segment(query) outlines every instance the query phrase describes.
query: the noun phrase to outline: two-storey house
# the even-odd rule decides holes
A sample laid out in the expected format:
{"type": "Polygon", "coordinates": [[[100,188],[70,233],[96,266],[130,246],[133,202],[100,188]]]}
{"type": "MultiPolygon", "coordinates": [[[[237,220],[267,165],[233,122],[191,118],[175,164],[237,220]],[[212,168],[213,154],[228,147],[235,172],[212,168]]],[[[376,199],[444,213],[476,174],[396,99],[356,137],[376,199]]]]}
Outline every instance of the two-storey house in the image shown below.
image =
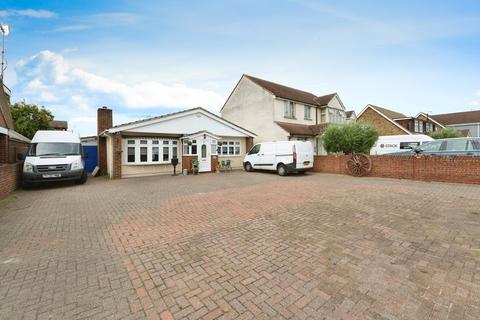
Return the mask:
{"type": "Polygon", "coordinates": [[[413,117],[391,110],[381,107],[369,104],[362,111],[357,118],[357,122],[364,123],[368,123],[376,127],[380,135],[395,135],[418,134],[429,134],[432,132],[445,128],[445,126],[427,114],[422,112],[413,117]]]}
{"type": "MultiPolygon", "coordinates": [[[[333,123],[341,124],[353,118],[347,118],[347,113],[344,106],[337,93],[321,96],[317,96],[311,93],[254,77],[244,74],[237,83],[221,110],[222,117],[256,133],[254,142],[290,140],[310,140],[319,154],[323,153],[319,136],[327,125],[333,123]]],[[[351,117],[355,117],[355,112],[347,112],[351,117]]]]}
{"type": "Polygon", "coordinates": [[[467,111],[459,112],[444,114],[432,115],[431,117],[437,121],[443,124],[447,127],[455,129],[461,132],[465,136],[476,137],[480,137],[480,110],[474,110],[472,111],[467,111]]]}

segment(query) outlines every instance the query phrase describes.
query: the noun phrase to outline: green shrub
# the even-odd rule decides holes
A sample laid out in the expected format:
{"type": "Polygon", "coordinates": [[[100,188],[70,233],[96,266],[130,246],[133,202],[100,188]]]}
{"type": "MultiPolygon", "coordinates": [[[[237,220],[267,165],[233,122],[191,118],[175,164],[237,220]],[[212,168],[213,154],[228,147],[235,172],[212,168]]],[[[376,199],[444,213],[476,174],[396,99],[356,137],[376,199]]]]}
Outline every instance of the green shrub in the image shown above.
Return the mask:
{"type": "Polygon", "coordinates": [[[446,128],[441,130],[433,132],[432,132],[430,136],[434,139],[456,138],[463,137],[463,134],[459,131],[452,128],[446,128]]]}
{"type": "Polygon", "coordinates": [[[368,154],[378,138],[378,131],[372,126],[367,124],[353,123],[346,124],[329,126],[322,136],[323,145],[326,151],[330,153],[335,153],[342,152],[346,154],[357,153],[366,153],[368,154]]]}

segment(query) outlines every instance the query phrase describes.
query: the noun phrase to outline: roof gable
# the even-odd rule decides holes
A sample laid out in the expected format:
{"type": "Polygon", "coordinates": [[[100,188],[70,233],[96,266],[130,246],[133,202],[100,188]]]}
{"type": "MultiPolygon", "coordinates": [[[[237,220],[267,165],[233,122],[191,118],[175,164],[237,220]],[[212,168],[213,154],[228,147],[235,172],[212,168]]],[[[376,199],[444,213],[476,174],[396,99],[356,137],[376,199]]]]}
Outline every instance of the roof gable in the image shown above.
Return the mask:
{"type": "Polygon", "coordinates": [[[215,135],[224,136],[244,137],[247,136],[253,137],[255,134],[228,121],[202,108],[196,108],[187,110],[133,122],[121,125],[115,126],[107,130],[109,133],[122,132],[148,133],[173,134],[183,134],[185,135],[206,130],[215,135]]]}
{"type": "Polygon", "coordinates": [[[395,119],[390,117],[388,117],[394,115],[401,115],[397,117],[399,118],[406,117],[406,116],[400,113],[395,112],[384,108],[380,108],[376,106],[369,104],[360,112],[360,113],[357,117],[357,119],[361,119],[359,118],[364,114],[366,110],[370,109],[374,111],[388,121],[408,134],[412,134],[412,133],[392,119],[395,119]],[[390,115],[388,116],[382,112],[383,111],[389,111],[394,112],[389,114],[390,115]]]}

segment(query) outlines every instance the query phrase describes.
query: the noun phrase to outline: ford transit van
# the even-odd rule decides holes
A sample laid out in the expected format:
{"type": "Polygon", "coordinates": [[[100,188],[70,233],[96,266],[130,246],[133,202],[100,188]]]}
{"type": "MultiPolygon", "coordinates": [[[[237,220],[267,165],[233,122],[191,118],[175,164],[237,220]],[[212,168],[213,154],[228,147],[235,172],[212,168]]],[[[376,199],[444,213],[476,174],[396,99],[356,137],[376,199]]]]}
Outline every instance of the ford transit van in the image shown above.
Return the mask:
{"type": "Polygon", "coordinates": [[[277,171],[278,174],[282,176],[292,172],[297,172],[301,173],[313,169],[314,153],[311,142],[303,141],[278,141],[276,142],[265,142],[254,145],[245,157],[243,162],[245,170],[250,172],[257,169],[277,171]]]}
{"type": "Polygon", "coordinates": [[[23,178],[22,182],[24,187],[28,187],[30,184],[48,181],[73,180],[78,184],[84,184],[87,179],[87,175],[84,169],[84,158],[79,135],[66,131],[37,131],[32,140],[24,160],[23,173],[23,178]]]}

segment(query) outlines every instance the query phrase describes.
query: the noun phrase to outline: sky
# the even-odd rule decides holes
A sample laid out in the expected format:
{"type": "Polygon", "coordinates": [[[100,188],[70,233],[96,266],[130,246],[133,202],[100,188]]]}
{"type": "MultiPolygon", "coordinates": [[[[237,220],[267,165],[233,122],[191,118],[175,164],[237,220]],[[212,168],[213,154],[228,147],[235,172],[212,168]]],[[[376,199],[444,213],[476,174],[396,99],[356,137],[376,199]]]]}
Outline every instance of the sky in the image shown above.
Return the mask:
{"type": "Polygon", "coordinates": [[[96,108],[106,105],[113,109],[115,124],[200,106],[217,113],[241,76],[245,73],[319,95],[337,92],[347,109],[359,112],[369,103],[414,116],[420,111],[432,114],[480,109],[480,1],[360,1],[262,0],[214,1],[84,0],[54,1],[0,0],[0,22],[10,25],[11,32],[6,43],[8,65],[5,76],[6,84],[12,91],[12,102],[23,100],[43,106],[52,111],[57,120],[68,120],[70,128],[84,135],[96,134],[96,108]]]}

